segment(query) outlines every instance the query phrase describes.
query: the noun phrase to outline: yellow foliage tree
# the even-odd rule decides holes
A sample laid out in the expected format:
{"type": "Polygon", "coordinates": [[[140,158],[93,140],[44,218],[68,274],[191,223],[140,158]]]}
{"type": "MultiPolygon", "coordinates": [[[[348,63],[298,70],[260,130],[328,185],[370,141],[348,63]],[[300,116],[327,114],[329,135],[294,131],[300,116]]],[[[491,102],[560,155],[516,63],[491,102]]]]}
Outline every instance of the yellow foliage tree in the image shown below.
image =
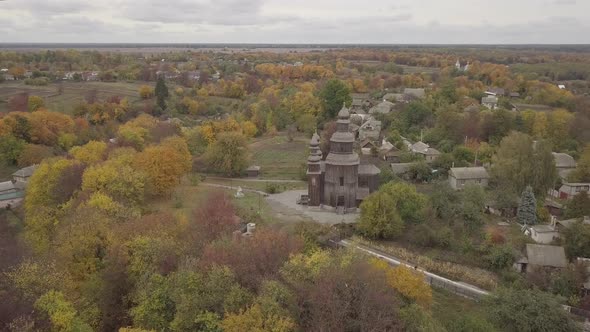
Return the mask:
{"type": "Polygon", "coordinates": [[[145,173],[147,177],[147,183],[151,193],[158,195],[170,193],[175,186],[179,183],[181,176],[185,174],[187,170],[186,163],[186,158],[179,152],[170,146],[157,145],[148,147],[144,151],[137,154],[134,161],[134,166],[145,173]]]}
{"type": "Polygon", "coordinates": [[[432,303],[432,289],[425,281],[423,273],[411,269],[403,265],[392,268],[387,262],[373,258],[372,263],[376,268],[384,271],[386,273],[389,284],[397,291],[405,297],[415,302],[423,307],[429,307],[432,303]]]}
{"type": "Polygon", "coordinates": [[[284,332],[295,331],[296,326],[293,320],[288,317],[284,317],[270,313],[264,313],[260,305],[256,304],[239,314],[228,313],[222,322],[222,329],[227,332],[241,332],[245,331],[256,332],[284,332]]]}
{"type": "Polygon", "coordinates": [[[104,160],[107,148],[107,144],[103,142],[95,141],[91,141],[83,146],[78,146],[74,147],[70,150],[70,154],[77,160],[86,164],[91,165],[104,160]]]}
{"type": "Polygon", "coordinates": [[[144,99],[148,99],[153,97],[154,95],[154,88],[150,86],[146,85],[142,85],[139,89],[139,93],[141,98],[144,99]]]}
{"type": "Polygon", "coordinates": [[[255,137],[258,131],[258,130],[255,124],[251,121],[244,121],[242,124],[242,131],[245,136],[249,138],[255,137]]]}

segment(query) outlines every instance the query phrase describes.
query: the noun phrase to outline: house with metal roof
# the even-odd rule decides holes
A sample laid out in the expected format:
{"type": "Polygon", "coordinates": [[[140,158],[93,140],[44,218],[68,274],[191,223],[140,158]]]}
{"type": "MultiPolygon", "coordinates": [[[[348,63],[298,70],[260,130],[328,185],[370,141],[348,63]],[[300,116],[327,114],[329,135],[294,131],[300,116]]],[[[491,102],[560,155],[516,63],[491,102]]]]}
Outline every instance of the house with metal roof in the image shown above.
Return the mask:
{"type": "Polygon", "coordinates": [[[452,188],[456,190],[461,190],[466,186],[472,184],[478,185],[484,187],[488,186],[489,179],[490,177],[487,171],[484,167],[452,167],[449,172],[449,183],[452,188]]]}
{"type": "Polygon", "coordinates": [[[515,263],[515,268],[520,272],[532,273],[541,268],[548,269],[561,269],[566,267],[568,262],[566,258],[564,247],[538,244],[526,244],[526,255],[520,259],[515,263]]]}
{"type": "Polygon", "coordinates": [[[566,179],[571,172],[576,168],[576,163],[573,157],[568,154],[564,153],[559,153],[553,152],[552,154],[554,158],[555,164],[556,169],[561,179],[566,179]]]}

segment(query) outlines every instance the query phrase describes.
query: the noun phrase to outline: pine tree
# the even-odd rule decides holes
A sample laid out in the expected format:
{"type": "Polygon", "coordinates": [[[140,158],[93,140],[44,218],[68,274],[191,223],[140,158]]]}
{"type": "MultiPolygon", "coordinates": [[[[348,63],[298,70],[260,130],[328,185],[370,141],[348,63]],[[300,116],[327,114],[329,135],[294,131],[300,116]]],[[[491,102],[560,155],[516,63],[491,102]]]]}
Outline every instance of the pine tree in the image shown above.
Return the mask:
{"type": "Polygon", "coordinates": [[[517,218],[519,222],[525,225],[532,225],[536,224],[537,220],[536,209],[536,199],[531,186],[527,186],[525,190],[522,193],[520,203],[518,207],[517,214],[517,218]]]}
{"type": "Polygon", "coordinates": [[[163,77],[162,76],[158,77],[158,78],[155,90],[155,94],[157,98],[157,103],[158,107],[162,110],[166,110],[166,100],[169,96],[168,88],[167,87],[163,77]]]}

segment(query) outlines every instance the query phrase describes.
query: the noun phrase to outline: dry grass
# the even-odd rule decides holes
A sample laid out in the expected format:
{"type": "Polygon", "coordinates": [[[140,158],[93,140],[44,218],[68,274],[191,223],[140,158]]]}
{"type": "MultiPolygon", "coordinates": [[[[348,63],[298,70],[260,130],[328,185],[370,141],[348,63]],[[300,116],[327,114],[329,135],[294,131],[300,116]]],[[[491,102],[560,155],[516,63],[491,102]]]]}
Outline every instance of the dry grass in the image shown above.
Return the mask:
{"type": "Polygon", "coordinates": [[[491,290],[495,288],[498,282],[496,275],[491,272],[478,268],[442,261],[436,261],[429,257],[417,254],[406,249],[390,244],[386,245],[377,243],[355,236],[352,240],[357,243],[366,245],[375,248],[398,258],[402,260],[418,266],[430,272],[439,274],[445,277],[472,284],[485,289],[491,290]]]}

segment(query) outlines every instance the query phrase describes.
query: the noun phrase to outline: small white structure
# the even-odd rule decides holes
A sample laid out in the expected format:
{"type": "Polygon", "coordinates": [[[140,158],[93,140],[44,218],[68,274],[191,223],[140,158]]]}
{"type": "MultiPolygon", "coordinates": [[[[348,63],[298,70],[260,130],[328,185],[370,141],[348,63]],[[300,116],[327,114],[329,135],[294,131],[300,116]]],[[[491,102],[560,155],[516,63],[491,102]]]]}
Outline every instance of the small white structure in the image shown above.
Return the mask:
{"type": "Polygon", "coordinates": [[[498,97],[494,96],[485,96],[487,97],[483,97],[481,102],[483,106],[491,110],[498,108],[498,97]]]}
{"type": "Polygon", "coordinates": [[[235,198],[240,198],[244,197],[244,194],[242,190],[241,186],[239,186],[235,195],[234,194],[235,198]]]}
{"type": "Polygon", "coordinates": [[[558,84],[558,88],[564,90],[566,89],[565,85],[562,84],[558,84]]]}
{"type": "Polygon", "coordinates": [[[559,237],[559,233],[557,229],[556,229],[554,225],[536,225],[529,227],[529,232],[531,237],[536,243],[545,244],[549,244],[559,237]]]}

